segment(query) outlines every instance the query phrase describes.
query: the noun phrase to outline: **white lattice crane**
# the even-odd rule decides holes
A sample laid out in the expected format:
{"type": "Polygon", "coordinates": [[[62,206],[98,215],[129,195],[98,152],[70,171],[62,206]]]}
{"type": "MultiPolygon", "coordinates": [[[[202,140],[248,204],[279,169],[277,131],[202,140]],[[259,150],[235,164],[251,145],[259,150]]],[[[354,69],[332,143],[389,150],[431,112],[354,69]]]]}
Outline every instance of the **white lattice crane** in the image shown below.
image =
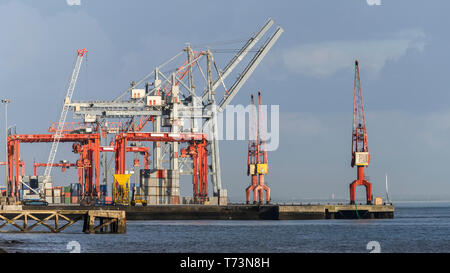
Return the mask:
{"type": "Polygon", "coordinates": [[[56,132],[55,132],[48,160],[44,174],[44,183],[49,183],[52,168],[60,140],[63,132],[64,126],[69,108],[69,105],[71,101],[76,84],[84,55],[87,53],[87,50],[84,48],[77,50],[77,58],[75,64],[69,84],[66,95],[64,99],[63,106],[58,125],[56,132]]]}

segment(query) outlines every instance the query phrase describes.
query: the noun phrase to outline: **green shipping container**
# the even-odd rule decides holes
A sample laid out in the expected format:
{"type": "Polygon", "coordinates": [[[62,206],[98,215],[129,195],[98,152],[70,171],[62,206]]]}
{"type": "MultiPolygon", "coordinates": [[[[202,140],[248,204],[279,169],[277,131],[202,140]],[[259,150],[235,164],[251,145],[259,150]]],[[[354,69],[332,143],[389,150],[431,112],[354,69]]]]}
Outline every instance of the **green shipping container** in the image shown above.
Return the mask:
{"type": "Polygon", "coordinates": [[[66,204],[70,204],[71,202],[71,198],[69,197],[64,197],[64,203],[66,204]]]}
{"type": "Polygon", "coordinates": [[[64,186],[64,192],[69,192],[70,193],[71,191],[71,187],[70,186],[66,186],[65,188],[64,186]]]}

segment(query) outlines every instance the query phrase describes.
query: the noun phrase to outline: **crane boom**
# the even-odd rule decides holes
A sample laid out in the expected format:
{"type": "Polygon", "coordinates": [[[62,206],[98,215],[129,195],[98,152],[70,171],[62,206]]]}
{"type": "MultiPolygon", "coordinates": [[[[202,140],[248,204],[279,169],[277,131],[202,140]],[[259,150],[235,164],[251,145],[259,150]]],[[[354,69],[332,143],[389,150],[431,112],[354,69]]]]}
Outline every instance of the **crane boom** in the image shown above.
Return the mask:
{"type": "Polygon", "coordinates": [[[278,27],[275,32],[264,45],[263,44],[256,55],[255,55],[236,81],[225,96],[223,97],[218,106],[218,112],[222,112],[238,92],[240,89],[251,75],[262,60],[284,31],[281,27],[278,27]]]}
{"type": "MultiPolygon", "coordinates": [[[[258,42],[264,35],[274,23],[273,19],[269,18],[269,19],[266,23],[255,35],[250,38],[247,42],[233,58],[226,66],[223,70],[221,75],[217,78],[213,84],[212,91],[214,91],[219,85],[233,70],[242,60],[247,54],[258,42]]],[[[202,101],[206,101],[209,92],[204,92],[202,97],[202,101]]]]}
{"type": "Polygon", "coordinates": [[[81,66],[82,61],[84,56],[88,51],[84,48],[77,50],[77,58],[75,64],[69,84],[66,95],[64,99],[63,106],[58,125],[56,132],[55,132],[48,160],[44,174],[44,183],[47,183],[49,181],[52,168],[60,140],[62,136],[63,131],[65,122],[69,108],[69,107],[76,84],[81,66]]]}
{"type": "Polygon", "coordinates": [[[359,72],[359,65],[357,59],[355,62],[354,95],[353,116],[352,157],[352,167],[356,165],[363,165],[367,166],[370,160],[367,137],[367,133],[366,129],[364,107],[362,94],[360,77],[359,72]]]}

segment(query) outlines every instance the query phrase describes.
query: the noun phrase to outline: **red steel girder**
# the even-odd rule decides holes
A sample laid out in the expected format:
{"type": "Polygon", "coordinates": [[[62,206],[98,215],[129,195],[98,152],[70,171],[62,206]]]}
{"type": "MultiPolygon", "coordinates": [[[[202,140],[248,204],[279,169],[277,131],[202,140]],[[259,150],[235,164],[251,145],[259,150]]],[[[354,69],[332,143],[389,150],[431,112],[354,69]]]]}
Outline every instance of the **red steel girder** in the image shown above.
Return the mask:
{"type": "MultiPolygon", "coordinates": [[[[97,190],[97,196],[99,193],[99,174],[100,176],[99,167],[99,148],[100,138],[99,134],[63,134],[61,137],[60,142],[78,142],[82,144],[83,148],[83,157],[80,159],[89,161],[88,168],[85,170],[84,183],[87,190],[86,195],[92,196],[94,195],[93,186],[93,175],[95,172],[95,182],[97,190]],[[95,167],[95,171],[91,169],[95,167]]],[[[8,195],[11,196],[18,196],[19,183],[18,179],[19,173],[19,149],[20,143],[46,143],[53,142],[54,138],[54,134],[17,134],[8,136],[8,184],[10,185],[8,195]]]]}
{"type": "Polygon", "coordinates": [[[195,133],[172,133],[162,132],[158,133],[142,132],[132,132],[130,133],[124,133],[116,135],[115,140],[115,170],[116,174],[124,174],[126,169],[126,153],[127,141],[140,141],[163,142],[178,142],[201,141],[207,139],[207,134],[195,133]]]}
{"type": "MultiPolygon", "coordinates": [[[[51,163],[52,167],[61,167],[63,173],[66,169],[71,167],[75,167],[78,165],[75,163],[51,163]]],[[[48,163],[35,163],[33,164],[34,170],[34,176],[37,176],[37,167],[47,167],[48,163]]]]}

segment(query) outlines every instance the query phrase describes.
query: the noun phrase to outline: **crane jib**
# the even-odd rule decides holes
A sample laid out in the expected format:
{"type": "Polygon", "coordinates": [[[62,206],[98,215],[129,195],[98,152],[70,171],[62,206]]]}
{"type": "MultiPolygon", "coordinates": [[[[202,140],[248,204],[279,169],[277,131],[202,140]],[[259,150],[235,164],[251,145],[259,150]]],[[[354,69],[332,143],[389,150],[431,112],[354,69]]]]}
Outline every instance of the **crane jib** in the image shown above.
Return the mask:
{"type": "Polygon", "coordinates": [[[62,133],[69,108],[68,105],[71,101],[76,84],[81,66],[82,61],[84,56],[88,51],[84,48],[77,50],[77,58],[75,64],[66,94],[63,105],[62,110],[57,129],[55,133],[48,159],[48,160],[44,174],[44,189],[45,187],[45,183],[49,183],[52,167],[57,152],[58,146],[60,140],[63,135],[62,133]]]}

